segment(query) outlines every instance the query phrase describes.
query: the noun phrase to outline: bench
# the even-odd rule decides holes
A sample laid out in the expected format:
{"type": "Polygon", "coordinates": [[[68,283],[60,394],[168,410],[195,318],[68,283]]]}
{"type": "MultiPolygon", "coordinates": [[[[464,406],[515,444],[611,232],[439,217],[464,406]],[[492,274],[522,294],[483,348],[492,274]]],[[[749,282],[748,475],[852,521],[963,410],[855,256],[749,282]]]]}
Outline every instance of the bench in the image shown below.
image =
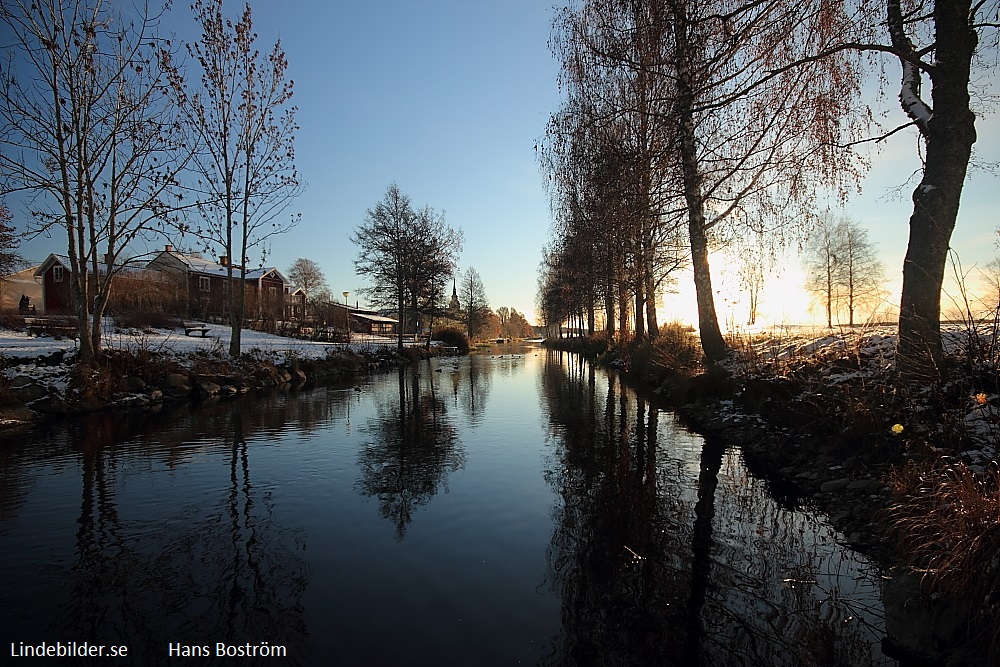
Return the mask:
{"type": "Polygon", "coordinates": [[[72,320],[64,318],[36,317],[25,317],[24,321],[29,338],[33,335],[38,336],[45,334],[55,337],[67,337],[75,340],[78,336],[78,326],[72,320]]]}
{"type": "Polygon", "coordinates": [[[191,336],[198,333],[204,339],[210,331],[208,327],[201,323],[191,322],[184,322],[183,326],[186,336],[191,336]]]}

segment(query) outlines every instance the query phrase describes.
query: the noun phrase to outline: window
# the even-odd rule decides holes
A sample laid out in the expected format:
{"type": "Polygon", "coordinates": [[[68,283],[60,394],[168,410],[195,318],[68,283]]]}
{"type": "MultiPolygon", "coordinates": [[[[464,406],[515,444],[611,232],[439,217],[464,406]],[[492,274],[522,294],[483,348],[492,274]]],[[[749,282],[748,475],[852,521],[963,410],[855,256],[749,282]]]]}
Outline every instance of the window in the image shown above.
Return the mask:
{"type": "Polygon", "coordinates": [[[211,292],[211,284],[210,277],[204,276],[199,276],[199,280],[198,285],[200,291],[205,292],[211,292]]]}
{"type": "Polygon", "coordinates": [[[52,276],[53,282],[62,282],[64,278],[64,267],[60,265],[53,265],[52,276]]]}

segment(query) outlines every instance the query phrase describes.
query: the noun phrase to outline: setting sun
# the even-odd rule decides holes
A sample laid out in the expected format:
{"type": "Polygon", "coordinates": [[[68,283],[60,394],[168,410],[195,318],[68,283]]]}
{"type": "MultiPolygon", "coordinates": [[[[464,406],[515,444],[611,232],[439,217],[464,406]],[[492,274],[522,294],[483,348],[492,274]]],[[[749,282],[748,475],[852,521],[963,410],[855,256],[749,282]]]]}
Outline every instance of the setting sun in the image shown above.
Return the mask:
{"type": "MultiPolygon", "coordinates": [[[[724,332],[761,330],[784,325],[813,326],[825,326],[825,317],[822,305],[805,289],[806,275],[796,255],[790,251],[779,257],[774,267],[764,272],[763,284],[758,297],[756,317],[751,325],[749,292],[740,277],[740,258],[723,251],[711,253],[710,258],[716,309],[720,326],[724,332]]],[[[677,281],[662,298],[658,310],[659,322],[679,321],[697,326],[698,321],[696,301],[691,270],[686,270],[677,274],[677,281]]],[[[856,314],[856,323],[892,318],[899,295],[899,281],[885,281],[881,301],[873,308],[860,309],[856,314]]],[[[846,324],[846,314],[834,312],[834,325],[846,324]]]]}

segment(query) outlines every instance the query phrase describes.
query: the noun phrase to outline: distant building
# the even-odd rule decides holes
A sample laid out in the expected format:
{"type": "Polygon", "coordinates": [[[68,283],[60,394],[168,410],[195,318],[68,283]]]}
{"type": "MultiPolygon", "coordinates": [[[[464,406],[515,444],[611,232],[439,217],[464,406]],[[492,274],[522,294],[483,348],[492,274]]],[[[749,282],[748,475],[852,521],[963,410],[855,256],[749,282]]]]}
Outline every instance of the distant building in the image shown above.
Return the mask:
{"type": "Polygon", "coordinates": [[[301,322],[307,321],[312,314],[307,312],[306,305],[307,295],[302,287],[285,287],[286,297],[286,315],[285,319],[290,321],[301,322]]]}
{"type": "Polygon", "coordinates": [[[397,327],[400,325],[398,320],[389,316],[381,315],[375,311],[357,308],[348,308],[352,331],[358,333],[364,333],[376,335],[393,335],[397,333],[397,327]]]}

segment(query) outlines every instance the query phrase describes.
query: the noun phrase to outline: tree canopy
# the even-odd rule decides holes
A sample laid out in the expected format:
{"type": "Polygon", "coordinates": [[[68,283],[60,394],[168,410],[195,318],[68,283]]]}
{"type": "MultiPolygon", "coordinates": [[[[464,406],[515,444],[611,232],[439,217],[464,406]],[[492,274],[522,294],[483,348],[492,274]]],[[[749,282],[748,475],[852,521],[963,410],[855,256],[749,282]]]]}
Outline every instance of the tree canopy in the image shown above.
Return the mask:
{"type": "Polygon", "coordinates": [[[419,316],[442,310],[445,283],[454,273],[462,242],[462,234],[446,225],[443,216],[430,207],[414,210],[409,197],[403,194],[395,183],[390,183],[383,197],[374,207],[367,210],[364,221],[352,234],[351,240],[359,248],[354,264],[357,273],[366,277],[370,284],[361,290],[370,303],[376,307],[394,309],[400,322],[397,343],[402,348],[404,328],[415,333],[419,316]]]}

